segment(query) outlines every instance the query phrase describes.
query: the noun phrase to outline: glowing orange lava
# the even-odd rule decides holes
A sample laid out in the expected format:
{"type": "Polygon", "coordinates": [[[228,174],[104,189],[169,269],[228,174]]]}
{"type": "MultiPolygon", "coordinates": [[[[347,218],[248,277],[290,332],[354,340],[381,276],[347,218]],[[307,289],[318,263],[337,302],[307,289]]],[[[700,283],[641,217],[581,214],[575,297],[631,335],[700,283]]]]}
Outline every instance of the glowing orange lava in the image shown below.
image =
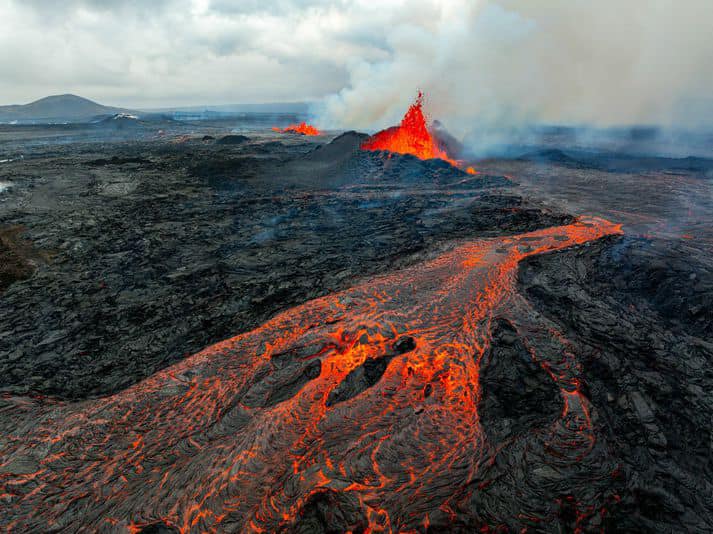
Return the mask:
{"type": "Polygon", "coordinates": [[[315,127],[303,121],[299,124],[294,124],[282,129],[281,128],[273,127],[272,130],[281,133],[295,133],[304,135],[313,136],[321,135],[321,132],[315,127]]]}
{"type": "MultiPolygon", "coordinates": [[[[536,314],[515,289],[518,263],[523,259],[621,232],[621,227],[601,219],[581,219],[571,224],[520,235],[464,242],[425,263],[367,281],[351,289],[314,300],[281,313],[257,329],[215,345],[111,397],[70,404],[15,397],[4,399],[0,408],[12,425],[0,442],[0,529],[14,532],[76,531],[86,528],[114,532],[139,532],[142,526],[161,521],[183,532],[275,532],[296,527],[313,501],[336,502],[355,512],[346,530],[374,532],[417,532],[429,525],[444,532],[459,502],[488,485],[479,474],[494,461],[498,444],[489,442],[479,419],[479,362],[489,345],[491,319],[507,315],[518,324],[536,314]],[[366,364],[377,368],[383,362],[379,379],[351,396],[343,384],[366,364]]],[[[584,478],[586,465],[599,465],[598,458],[586,462],[595,444],[587,399],[580,391],[580,371],[561,334],[529,323],[528,337],[545,336],[549,350],[532,356],[548,371],[561,391],[565,406],[559,420],[537,434],[561,470],[570,467],[584,478]]]]}
{"type": "MultiPolygon", "coordinates": [[[[381,131],[375,134],[364,143],[361,148],[365,150],[378,151],[388,151],[401,154],[410,154],[424,160],[438,158],[446,161],[455,166],[459,166],[459,162],[449,156],[445,150],[441,148],[429,128],[423,110],[423,93],[419,92],[415,103],[411,105],[399,125],[381,131]]],[[[468,174],[475,174],[474,168],[472,173],[469,169],[468,174]]]]}

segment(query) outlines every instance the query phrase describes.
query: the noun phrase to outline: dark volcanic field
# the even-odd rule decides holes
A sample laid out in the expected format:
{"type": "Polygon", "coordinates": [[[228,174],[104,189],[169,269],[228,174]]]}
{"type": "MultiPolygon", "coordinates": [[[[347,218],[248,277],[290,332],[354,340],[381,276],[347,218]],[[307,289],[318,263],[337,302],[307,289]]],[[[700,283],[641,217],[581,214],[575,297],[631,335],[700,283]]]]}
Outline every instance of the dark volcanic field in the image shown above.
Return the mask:
{"type": "Polygon", "coordinates": [[[3,180],[13,184],[0,203],[0,222],[6,235],[20,235],[23,243],[3,238],[4,253],[11,259],[1,279],[26,278],[36,265],[35,275],[6,289],[0,309],[0,383],[3,392],[41,394],[74,399],[114,393],[168,365],[211,344],[260,325],[278,311],[349,286],[361,277],[391,270],[421,260],[441,242],[471,236],[521,232],[569,221],[567,216],[546,213],[524,204],[520,196],[497,192],[492,187],[509,183],[503,177],[473,178],[441,162],[422,162],[410,157],[386,158],[376,154],[356,153],[361,137],[348,133],[324,149],[307,138],[288,136],[282,141],[237,139],[238,144],[196,138],[182,142],[127,142],[105,145],[57,144],[1,168],[3,180]]]}
{"type": "MultiPolygon", "coordinates": [[[[516,271],[516,295],[479,324],[489,338],[478,361],[477,421],[466,421],[465,428],[482,426],[484,459],[467,483],[451,489],[441,465],[435,474],[425,469],[405,519],[393,511],[405,508],[394,498],[386,531],[409,527],[424,532],[713,532],[713,163],[707,159],[679,160],[590,154],[579,159],[559,151],[536,152],[513,160],[480,162],[483,173],[472,177],[443,162],[359,151],[363,136],[352,132],[314,138],[272,135],[254,127],[232,133],[221,125],[183,126],[170,123],[156,126],[131,124],[102,131],[23,130],[22,139],[12,140],[13,128],[0,126],[0,162],[0,190],[0,478],[31,475],[48,453],[10,448],[17,424],[32,437],[24,405],[44,408],[59,400],[59,416],[79,401],[117,394],[207,346],[256,328],[285,310],[387,274],[399,282],[399,270],[420,265],[469,240],[509,236],[570,224],[580,215],[602,216],[623,224],[624,234],[522,259],[516,271]],[[584,400],[572,443],[551,429],[572,408],[574,383],[584,400]]],[[[270,371],[260,370],[208,430],[189,435],[201,445],[246,431],[250,409],[275,410],[327,372],[308,345],[273,355],[270,371]]],[[[287,514],[282,532],[359,532],[378,523],[354,495],[343,490],[365,466],[359,459],[350,479],[331,481],[287,514]]],[[[384,398],[403,392],[383,385],[389,367],[420,352],[419,339],[387,336],[388,351],[354,368],[325,399],[328,415],[384,386],[384,398]]],[[[378,462],[376,448],[367,455],[382,471],[406,463],[424,437],[401,430],[393,455],[378,462]]],[[[418,392],[420,405],[399,418],[421,417],[446,397],[436,377],[418,392]]],[[[103,512],[92,503],[74,512],[63,502],[57,530],[82,525],[82,509],[97,520],[103,512]]],[[[147,532],[172,532],[180,526],[153,515],[135,523],[147,532]]],[[[36,525],[20,514],[24,502],[0,491],[19,525],[36,525]]],[[[211,456],[202,448],[195,465],[207,466],[183,485],[210,471],[211,456]]],[[[235,512],[234,523],[219,524],[218,531],[241,531],[246,517],[235,512]]],[[[451,429],[437,427],[427,438],[433,445],[451,429]]],[[[277,496],[298,490],[281,478],[277,496]]],[[[130,526],[126,516],[111,522],[117,532],[130,526]]],[[[353,343],[373,348],[374,340],[365,334],[353,343]]],[[[429,302],[403,301],[403,313],[429,302]]],[[[189,457],[199,454],[184,443],[177,446],[189,457]]],[[[31,486],[17,491],[30,501],[31,486]]],[[[170,385],[157,396],[176,394],[170,385]]],[[[40,412],[51,423],[55,414],[40,412]]],[[[438,424],[464,423],[456,418],[438,424]]]]}

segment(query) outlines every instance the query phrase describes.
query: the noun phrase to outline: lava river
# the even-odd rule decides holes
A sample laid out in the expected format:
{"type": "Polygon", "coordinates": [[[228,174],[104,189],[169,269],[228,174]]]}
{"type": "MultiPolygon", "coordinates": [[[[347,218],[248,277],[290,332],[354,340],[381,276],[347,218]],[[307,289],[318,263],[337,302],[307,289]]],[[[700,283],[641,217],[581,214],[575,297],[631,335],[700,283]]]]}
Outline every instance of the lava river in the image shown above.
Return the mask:
{"type": "Polygon", "coordinates": [[[531,355],[560,389],[564,408],[553,424],[539,433],[517,452],[523,465],[546,465],[568,475],[559,484],[579,483],[585,493],[573,496],[577,525],[602,512],[607,497],[596,482],[609,476],[591,421],[588,402],[580,390],[580,373],[565,339],[533,311],[515,289],[519,260],[621,232],[621,227],[600,219],[580,219],[576,223],[515,236],[460,242],[428,262],[367,281],[347,291],[320,298],[281,313],[259,328],[215,345],[112,397],[75,403],[16,397],[0,399],[0,422],[4,428],[0,443],[0,527],[11,532],[88,531],[137,532],[156,522],[183,532],[235,532],[314,531],[322,520],[334,531],[371,532],[483,527],[494,522],[522,527],[546,520],[564,490],[535,485],[536,500],[527,497],[528,476],[515,480],[506,465],[497,481],[486,476],[508,444],[489,442],[478,414],[480,357],[488,350],[492,321],[505,317],[534,344],[539,336],[547,339],[550,349],[531,355]],[[472,496],[500,484],[514,502],[484,501],[487,510],[472,509],[472,496]]]}

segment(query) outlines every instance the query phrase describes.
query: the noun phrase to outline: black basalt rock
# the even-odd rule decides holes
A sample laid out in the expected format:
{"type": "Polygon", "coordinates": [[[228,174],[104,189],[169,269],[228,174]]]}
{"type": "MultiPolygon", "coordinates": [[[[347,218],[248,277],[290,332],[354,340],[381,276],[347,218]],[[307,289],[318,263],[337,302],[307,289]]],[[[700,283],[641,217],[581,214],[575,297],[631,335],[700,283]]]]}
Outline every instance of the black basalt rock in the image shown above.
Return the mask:
{"type": "Polygon", "coordinates": [[[534,427],[544,427],[556,419],[562,410],[562,401],[559,390],[548,373],[538,363],[534,362],[531,355],[524,346],[512,324],[505,320],[501,319],[495,321],[492,331],[491,347],[481,360],[480,387],[483,394],[479,410],[483,426],[490,439],[497,444],[508,436],[520,434],[530,431],[534,427]]]}

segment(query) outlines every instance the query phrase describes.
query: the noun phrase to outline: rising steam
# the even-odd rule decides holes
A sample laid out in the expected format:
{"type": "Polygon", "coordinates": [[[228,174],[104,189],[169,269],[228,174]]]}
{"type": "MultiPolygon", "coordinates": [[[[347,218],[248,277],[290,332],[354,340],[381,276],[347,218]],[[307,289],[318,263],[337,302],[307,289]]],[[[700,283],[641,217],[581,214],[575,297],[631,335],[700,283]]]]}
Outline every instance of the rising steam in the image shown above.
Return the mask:
{"type": "Polygon", "coordinates": [[[606,126],[639,124],[689,127],[713,124],[713,100],[708,96],[713,85],[713,41],[709,29],[713,8],[712,0],[600,0],[596,2],[565,0],[454,0],[450,2],[419,2],[423,9],[395,21],[387,37],[389,57],[350,65],[350,85],[325,100],[321,120],[324,125],[375,130],[397,122],[419,88],[428,95],[426,107],[433,117],[441,119],[450,131],[462,138],[477,128],[483,131],[508,129],[536,123],[606,126]]]}

